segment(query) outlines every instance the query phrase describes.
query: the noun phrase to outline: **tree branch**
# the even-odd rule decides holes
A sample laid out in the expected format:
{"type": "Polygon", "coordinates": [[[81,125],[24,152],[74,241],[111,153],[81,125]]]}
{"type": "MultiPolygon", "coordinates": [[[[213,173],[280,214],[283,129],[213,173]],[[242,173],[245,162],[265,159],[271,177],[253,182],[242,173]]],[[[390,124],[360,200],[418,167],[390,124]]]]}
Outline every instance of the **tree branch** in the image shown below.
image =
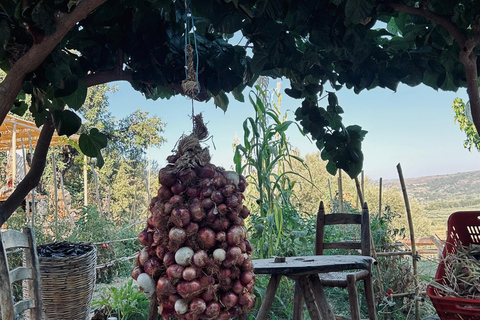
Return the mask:
{"type": "Polygon", "coordinates": [[[34,71],[40,65],[75,24],[84,19],[88,14],[107,0],[81,0],[73,11],[68,14],[62,14],[57,17],[56,22],[56,32],[50,35],[44,37],[43,41],[32,46],[25,55],[15,62],[2,83],[0,83],[0,123],[3,123],[6,116],[12,107],[16,98],[22,87],[25,78],[27,74],[34,71]]]}
{"type": "Polygon", "coordinates": [[[400,3],[392,2],[383,3],[396,11],[409,13],[409,14],[421,16],[435,23],[444,27],[455,39],[460,49],[459,60],[464,66],[466,75],[467,87],[467,91],[469,98],[474,126],[479,134],[480,132],[480,99],[478,83],[477,62],[477,57],[473,51],[480,43],[480,39],[479,28],[475,28],[477,22],[473,21],[472,25],[475,35],[467,40],[459,28],[452,22],[450,18],[436,14],[428,9],[428,1],[426,1],[418,8],[414,8],[400,3]]]}
{"type": "Polygon", "coordinates": [[[455,39],[460,48],[464,48],[466,40],[460,29],[453,23],[449,17],[442,16],[437,14],[433,12],[428,9],[428,5],[422,4],[421,8],[416,8],[405,5],[401,3],[393,2],[384,2],[383,4],[391,8],[396,11],[409,13],[409,14],[421,16],[435,23],[444,27],[455,39]]]}
{"type": "Polygon", "coordinates": [[[43,173],[46,163],[47,154],[53,134],[55,130],[52,118],[47,116],[47,121],[43,126],[37,143],[33,157],[32,165],[29,171],[8,198],[0,207],[0,227],[4,224],[13,213],[21,204],[30,190],[37,186],[43,173]]]}

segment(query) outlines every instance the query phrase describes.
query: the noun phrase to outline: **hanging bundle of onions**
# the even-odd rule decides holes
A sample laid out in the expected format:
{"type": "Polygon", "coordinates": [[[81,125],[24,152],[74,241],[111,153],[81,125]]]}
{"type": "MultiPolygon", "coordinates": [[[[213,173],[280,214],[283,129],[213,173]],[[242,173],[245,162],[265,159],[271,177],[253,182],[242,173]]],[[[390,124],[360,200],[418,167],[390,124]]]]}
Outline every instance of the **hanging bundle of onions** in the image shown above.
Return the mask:
{"type": "Polygon", "coordinates": [[[167,158],[168,164],[159,171],[158,179],[161,186],[156,197],[152,198],[149,208],[151,215],[147,220],[147,225],[138,237],[144,247],[139,254],[132,277],[150,283],[149,278],[157,285],[155,290],[163,319],[168,319],[174,315],[178,319],[228,319],[236,317],[251,310],[254,305],[253,287],[255,280],[251,261],[252,247],[246,236],[244,221],[250,214],[249,209],[242,204],[247,183],[244,177],[232,171],[227,171],[210,163],[210,156],[207,148],[201,148],[200,142],[209,136],[200,114],[194,117],[194,129],[191,135],[182,137],[178,144],[176,153],[167,158]]]}

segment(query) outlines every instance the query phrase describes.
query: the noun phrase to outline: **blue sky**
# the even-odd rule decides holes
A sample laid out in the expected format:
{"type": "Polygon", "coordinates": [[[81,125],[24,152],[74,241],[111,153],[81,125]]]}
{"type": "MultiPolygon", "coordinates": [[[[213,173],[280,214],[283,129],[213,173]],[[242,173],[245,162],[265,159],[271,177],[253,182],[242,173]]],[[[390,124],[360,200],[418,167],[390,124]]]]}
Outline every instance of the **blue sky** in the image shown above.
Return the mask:
{"type": "MultiPolygon", "coordinates": [[[[410,87],[401,85],[396,92],[380,88],[358,94],[345,88],[337,92],[339,103],[345,111],[343,117],[345,125],[357,124],[369,132],[366,137],[362,146],[365,158],[364,165],[365,174],[373,180],[398,178],[396,166],[401,162],[404,178],[447,174],[480,170],[480,153],[476,151],[470,152],[463,147],[465,135],[454,122],[454,113],[451,107],[454,98],[461,97],[466,103],[468,99],[465,89],[454,92],[437,91],[425,86],[410,87]]],[[[126,116],[139,108],[159,116],[166,124],[164,136],[168,141],[162,148],[151,150],[151,157],[162,166],[166,164],[166,159],[182,134],[189,134],[192,128],[191,115],[192,101],[180,96],[167,100],[147,101],[140,93],[133,90],[128,83],[114,83],[120,87],[116,93],[109,95],[109,111],[118,119],[126,116]]],[[[248,117],[253,115],[253,109],[248,100],[248,87],[244,92],[247,102],[241,103],[231,98],[229,108],[226,113],[214,106],[213,100],[205,103],[194,102],[195,113],[202,112],[213,140],[207,141],[212,157],[212,163],[228,168],[233,165],[233,144],[236,137],[243,137],[242,123],[248,117]]],[[[289,136],[291,143],[300,149],[302,155],[316,151],[316,147],[306,138],[292,130],[289,136]]],[[[284,92],[282,98],[282,111],[287,112],[289,120],[294,120],[294,111],[302,101],[289,98],[284,92]]],[[[276,80],[270,80],[270,86],[275,88],[276,80]]],[[[288,83],[283,83],[282,89],[286,88],[288,83]]]]}

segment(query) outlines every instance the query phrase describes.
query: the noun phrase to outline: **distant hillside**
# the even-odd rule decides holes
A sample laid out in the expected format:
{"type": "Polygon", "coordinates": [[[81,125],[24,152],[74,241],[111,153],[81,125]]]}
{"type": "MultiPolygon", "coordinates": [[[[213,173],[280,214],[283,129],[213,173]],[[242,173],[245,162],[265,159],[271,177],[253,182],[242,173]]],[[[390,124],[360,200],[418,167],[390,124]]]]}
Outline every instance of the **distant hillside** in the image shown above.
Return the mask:
{"type": "MultiPolygon", "coordinates": [[[[410,200],[415,199],[419,201],[423,206],[426,212],[427,217],[431,220],[434,230],[434,234],[444,238],[447,224],[448,217],[454,212],[459,211],[465,211],[480,210],[480,171],[467,172],[454,174],[411,178],[405,181],[408,195],[410,200]]],[[[398,180],[389,180],[382,183],[386,188],[391,187],[397,187],[400,191],[400,184],[398,180]]]]}
{"type": "MultiPolygon", "coordinates": [[[[405,183],[409,197],[413,197],[425,204],[430,204],[433,202],[443,202],[448,201],[461,202],[466,201],[473,204],[476,203],[480,205],[480,171],[467,172],[445,175],[431,176],[405,179],[405,183]]],[[[384,187],[390,187],[394,186],[400,188],[400,184],[398,180],[388,180],[383,182],[384,187]]]]}

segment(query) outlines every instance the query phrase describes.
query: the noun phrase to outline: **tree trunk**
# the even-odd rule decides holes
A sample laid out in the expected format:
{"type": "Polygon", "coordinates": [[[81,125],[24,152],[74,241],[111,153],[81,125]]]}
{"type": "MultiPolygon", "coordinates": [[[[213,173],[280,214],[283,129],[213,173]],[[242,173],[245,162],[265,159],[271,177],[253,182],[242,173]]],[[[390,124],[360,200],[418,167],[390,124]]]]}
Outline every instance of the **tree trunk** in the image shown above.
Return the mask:
{"type": "Polygon", "coordinates": [[[0,207],[0,226],[2,226],[21,204],[25,197],[28,195],[29,191],[37,186],[43,173],[45,167],[48,150],[54,131],[53,121],[51,117],[48,117],[41,131],[33,157],[32,165],[29,171],[10,196],[0,207]]]}

